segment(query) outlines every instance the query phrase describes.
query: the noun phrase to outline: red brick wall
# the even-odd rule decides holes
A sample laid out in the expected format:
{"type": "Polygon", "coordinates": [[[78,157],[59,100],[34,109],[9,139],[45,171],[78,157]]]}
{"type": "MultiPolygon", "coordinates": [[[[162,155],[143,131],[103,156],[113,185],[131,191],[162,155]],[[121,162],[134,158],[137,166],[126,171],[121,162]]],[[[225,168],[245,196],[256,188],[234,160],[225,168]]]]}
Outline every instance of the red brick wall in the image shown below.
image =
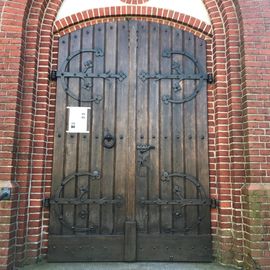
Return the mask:
{"type": "Polygon", "coordinates": [[[218,261],[228,264],[245,265],[245,269],[255,269],[258,264],[264,269],[269,269],[270,217],[266,209],[270,205],[269,192],[263,192],[268,186],[264,183],[270,183],[269,147],[270,135],[269,127],[270,59],[270,0],[204,0],[212,22],[212,28],[194,18],[167,10],[139,7],[106,8],[98,10],[90,10],[62,20],[53,25],[61,0],[22,0],[0,1],[1,22],[0,35],[1,50],[0,55],[0,138],[1,142],[0,155],[0,186],[12,186],[14,195],[11,201],[0,203],[0,254],[0,269],[12,269],[14,263],[18,264],[39,258],[46,254],[48,231],[48,211],[42,208],[42,199],[50,195],[53,140],[55,86],[47,79],[52,64],[56,64],[51,52],[56,52],[58,35],[87,25],[106,20],[110,16],[134,15],[169,24],[191,32],[208,40],[208,67],[215,75],[215,84],[210,86],[208,90],[210,182],[212,196],[220,200],[219,210],[212,210],[212,225],[215,247],[214,251],[218,261]],[[265,198],[263,206],[260,201],[260,193],[265,198]],[[265,184],[256,186],[257,182],[265,184]]]}
{"type": "Polygon", "coordinates": [[[248,145],[246,152],[247,157],[246,161],[247,179],[248,182],[259,182],[261,183],[270,182],[269,151],[269,137],[270,119],[269,115],[270,111],[269,106],[270,94],[269,90],[270,84],[270,76],[269,72],[270,64],[270,18],[269,14],[270,10],[270,1],[259,1],[257,4],[249,0],[239,0],[239,16],[243,22],[242,31],[242,39],[241,54],[243,65],[242,74],[243,108],[245,117],[244,120],[245,140],[248,145]]]}
{"type": "Polygon", "coordinates": [[[240,0],[235,2],[240,23],[241,39],[241,79],[243,122],[244,140],[245,146],[244,150],[245,162],[245,178],[246,184],[242,189],[243,196],[242,200],[243,202],[244,264],[246,269],[270,269],[270,202],[269,198],[270,182],[270,160],[269,156],[270,126],[270,91],[270,7],[270,1],[263,1],[240,0]]]}
{"type": "Polygon", "coordinates": [[[26,24],[26,19],[29,9],[29,1],[0,1],[1,21],[0,41],[1,45],[0,62],[1,71],[0,82],[0,105],[1,109],[0,116],[0,139],[1,143],[0,160],[0,187],[10,187],[12,190],[12,200],[0,203],[0,264],[2,268],[6,267],[11,269],[14,264],[15,256],[17,220],[18,220],[19,206],[18,202],[19,200],[16,187],[16,161],[20,158],[18,152],[18,144],[20,139],[18,122],[20,117],[22,95],[24,66],[25,62],[24,55],[24,49],[25,35],[24,31],[26,24]]]}

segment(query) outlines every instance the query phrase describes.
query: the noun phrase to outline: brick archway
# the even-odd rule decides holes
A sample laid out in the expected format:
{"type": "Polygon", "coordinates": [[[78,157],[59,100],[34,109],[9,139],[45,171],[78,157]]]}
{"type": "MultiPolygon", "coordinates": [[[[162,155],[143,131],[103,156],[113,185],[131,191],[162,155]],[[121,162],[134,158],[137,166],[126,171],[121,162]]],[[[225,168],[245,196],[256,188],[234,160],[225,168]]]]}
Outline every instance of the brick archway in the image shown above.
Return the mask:
{"type": "Polygon", "coordinates": [[[131,4],[138,5],[143,4],[149,1],[150,0],[120,0],[123,2],[127,4],[131,4]]]}
{"type": "Polygon", "coordinates": [[[138,7],[140,8],[123,6],[118,8],[112,7],[104,8],[87,10],[83,12],[79,12],[70,16],[68,16],[55,22],[53,29],[53,33],[55,34],[59,33],[61,35],[66,33],[71,32],[86,26],[93,24],[110,20],[117,20],[117,18],[125,18],[125,16],[136,17],[140,20],[150,19],[173,26],[192,33],[193,34],[204,39],[211,39],[213,35],[213,31],[212,26],[205,23],[205,22],[191,16],[165,9],[159,8],[155,8],[154,10],[150,7],[138,7]]]}
{"type": "MultiPolygon", "coordinates": [[[[4,132],[2,136],[4,144],[2,175],[2,186],[11,184],[15,178],[19,186],[18,192],[13,188],[13,201],[2,203],[5,209],[0,211],[9,218],[0,222],[9,228],[10,235],[3,238],[2,244],[8,247],[1,264],[13,266],[15,259],[19,264],[27,258],[33,259],[47,253],[47,236],[48,212],[42,209],[42,199],[50,193],[52,148],[53,112],[50,101],[53,93],[48,88],[49,82],[48,75],[55,58],[51,58],[53,24],[62,0],[30,1],[20,1],[4,2],[0,7],[2,18],[1,36],[5,39],[4,47],[12,56],[16,57],[3,74],[10,78],[0,83],[1,89],[8,89],[2,96],[4,104],[9,99],[9,105],[1,115],[4,132]],[[13,8],[20,10],[14,18],[11,14],[13,8]]],[[[252,265],[254,255],[249,243],[252,239],[252,233],[246,240],[243,234],[243,225],[249,226],[247,218],[243,223],[243,213],[248,216],[248,212],[242,212],[242,195],[249,197],[250,188],[243,189],[243,195],[240,190],[245,182],[269,181],[266,162],[267,152],[260,154],[255,151],[251,136],[261,129],[267,129],[267,118],[261,118],[261,127],[255,126],[254,111],[261,101],[255,99],[250,95],[252,80],[248,77],[254,70],[245,67],[256,63],[256,59],[247,61],[251,51],[248,39],[240,36],[240,30],[245,29],[242,22],[248,23],[249,6],[243,1],[222,1],[204,0],[211,19],[213,30],[213,41],[209,49],[209,61],[212,65],[216,82],[209,90],[209,121],[211,125],[210,150],[210,161],[211,193],[220,200],[219,211],[213,211],[212,223],[218,260],[230,264],[242,263],[244,259],[248,265],[252,265]],[[257,171],[258,166],[263,169],[257,171]]],[[[134,7],[130,6],[122,9],[114,8],[87,11],[85,15],[66,18],[66,23],[56,22],[54,31],[73,31],[78,26],[91,21],[93,23],[111,16],[147,16],[156,20],[165,20],[203,35],[211,33],[200,22],[181,14],[176,15],[173,11],[159,10],[154,8],[149,11],[142,6],[134,7]]],[[[257,16],[267,16],[261,11],[257,10],[257,16]]],[[[266,0],[264,3],[266,12],[270,7],[266,0]]],[[[263,266],[263,254],[257,256],[263,266]]],[[[261,151],[267,146],[259,144],[261,151]]],[[[265,86],[258,85],[258,91],[265,86]]],[[[261,140],[267,140],[267,133],[261,140]]],[[[3,57],[3,63],[7,62],[7,58],[3,57]]]]}

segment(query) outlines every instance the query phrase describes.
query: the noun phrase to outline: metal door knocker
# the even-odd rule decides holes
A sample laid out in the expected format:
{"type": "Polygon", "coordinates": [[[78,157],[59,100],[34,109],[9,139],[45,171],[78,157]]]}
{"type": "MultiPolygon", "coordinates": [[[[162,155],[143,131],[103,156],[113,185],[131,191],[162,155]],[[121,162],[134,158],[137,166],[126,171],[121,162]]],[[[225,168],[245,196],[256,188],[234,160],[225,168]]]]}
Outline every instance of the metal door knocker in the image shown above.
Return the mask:
{"type": "Polygon", "coordinates": [[[103,146],[108,149],[110,149],[114,147],[116,140],[116,139],[112,134],[108,133],[104,136],[103,142],[103,146]]]}

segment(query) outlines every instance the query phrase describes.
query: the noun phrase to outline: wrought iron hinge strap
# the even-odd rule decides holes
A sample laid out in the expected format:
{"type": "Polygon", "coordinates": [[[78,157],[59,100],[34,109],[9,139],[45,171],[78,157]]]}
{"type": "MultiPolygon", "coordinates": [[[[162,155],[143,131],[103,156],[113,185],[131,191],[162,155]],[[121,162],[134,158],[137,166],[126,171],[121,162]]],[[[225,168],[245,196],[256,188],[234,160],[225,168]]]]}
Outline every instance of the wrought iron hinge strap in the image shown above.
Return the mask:
{"type": "Polygon", "coordinates": [[[211,208],[214,209],[218,208],[219,203],[217,199],[213,198],[211,200],[211,208]]]}
{"type": "Polygon", "coordinates": [[[198,80],[202,79],[204,80],[208,80],[208,75],[206,74],[165,74],[158,73],[152,74],[144,72],[140,72],[139,76],[142,81],[146,81],[148,79],[153,79],[157,81],[160,80],[164,79],[168,79],[173,80],[171,79],[184,80],[198,80]]]}
{"type": "Polygon", "coordinates": [[[119,196],[117,196],[116,199],[108,199],[104,197],[105,198],[96,199],[72,198],[59,198],[52,200],[50,200],[50,204],[65,205],[77,205],[88,204],[105,205],[110,204],[120,206],[123,204],[123,198],[119,196]]]}
{"type": "Polygon", "coordinates": [[[73,52],[70,56],[68,56],[61,66],[60,71],[53,71],[51,74],[51,79],[54,80],[60,78],[63,90],[72,98],[81,102],[93,102],[98,103],[102,100],[101,96],[92,97],[88,98],[84,98],[84,99],[73,92],[73,89],[70,89],[67,79],[74,78],[80,79],[82,81],[81,86],[85,91],[89,91],[92,89],[93,85],[92,79],[116,79],[121,82],[128,76],[125,73],[121,71],[117,73],[112,73],[114,72],[109,71],[98,73],[94,73],[93,70],[94,66],[92,60],[90,59],[84,62],[84,67],[82,71],[73,72],[67,71],[70,65],[70,61],[81,54],[86,53],[94,53],[96,57],[103,57],[104,55],[103,50],[98,48],[96,49],[86,49],[73,52]]]}
{"type": "Polygon", "coordinates": [[[207,81],[210,85],[211,84],[214,82],[214,77],[212,73],[208,73],[207,76],[207,81]]]}
{"type": "Polygon", "coordinates": [[[176,177],[184,179],[192,183],[197,189],[197,190],[200,194],[202,196],[201,199],[194,199],[190,200],[186,199],[176,200],[179,202],[186,200],[192,202],[196,203],[197,202],[203,202],[204,205],[208,205],[212,208],[218,208],[218,202],[217,200],[212,198],[210,199],[208,199],[205,191],[203,187],[200,183],[198,179],[190,175],[184,173],[180,173],[176,172],[177,173],[171,173],[164,171],[161,176],[161,181],[166,182],[172,181],[170,180],[175,177],[176,177]]]}
{"type": "Polygon", "coordinates": [[[58,71],[56,75],[57,78],[79,78],[85,80],[85,79],[94,78],[98,78],[107,79],[114,78],[120,80],[118,81],[122,81],[126,78],[126,74],[122,73],[124,72],[116,73],[116,74],[109,71],[105,73],[97,73],[99,74],[91,73],[86,73],[80,72],[76,73],[72,72],[66,72],[58,71]]]}
{"type": "Polygon", "coordinates": [[[203,87],[203,81],[212,82],[213,80],[213,76],[209,76],[204,70],[202,66],[194,57],[194,56],[187,52],[179,50],[164,50],[162,56],[163,57],[170,58],[174,54],[179,54],[186,57],[193,62],[196,68],[197,73],[187,74],[181,72],[181,64],[177,62],[173,62],[172,69],[176,72],[171,74],[167,73],[156,73],[152,74],[144,71],[140,72],[139,77],[143,82],[149,79],[153,79],[157,81],[165,79],[172,80],[177,80],[173,87],[174,91],[176,92],[181,90],[180,82],[186,80],[194,80],[199,81],[194,90],[193,93],[188,96],[181,99],[175,99],[168,95],[164,95],[161,100],[166,104],[173,103],[177,104],[181,104],[189,101],[196,97],[203,87]]]}
{"type": "Polygon", "coordinates": [[[191,199],[172,200],[161,200],[163,199],[149,200],[141,199],[140,202],[143,205],[179,205],[183,207],[186,206],[198,206],[202,205],[206,206],[207,205],[211,205],[211,200],[207,199],[208,200],[195,199],[189,200],[191,199]]]}
{"type": "Polygon", "coordinates": [[[115,195],[114,198],[108,198],[104,197],[100,198],[89,198],[90,191],[89,184],[84,182],[87,178],[89,182],[90,181],[95,181],[101,179],[101,174],[99,170],[95,170],[90,172],[86,172],[82,171],[73,173],[65,177],[56,191],[53,198],[46,198],[42,204],[46,207],[52,205],[55,212],[58,217],[59,222],[68,229],[73,231],[94,233],[98,229],[96,225],[90,224],[86,227],[74,226],[74,224],[68,221],[63,213],[63,206],[68,205],[75,206],[79,206],[77,215],[83,220],[89,218],[90,212],[89,205],[98,205],[100,206],[113,205],[116,207],[121,207],[125,201],[121,195],[115,195]],[[70,184],[70,182],[76,183],[77,189],[73,197],[69,197],[65,198],[65,186],[70,184]],[[83,179],[83,183],[81,183],[80,179],[83,179]]]}
{"type": "Polygon", "coordinates": [[[51,199],[49,198],[45,198],[43,201],[43,207],[48,208],[49,208],[51,203],[51,199]]]}
{"type": "Polygon", "coordinates": [[[50,74],[49,79],[52,81],[56,81],[57,79],[57,71],[56,70],[52,70],[50,74]]]}

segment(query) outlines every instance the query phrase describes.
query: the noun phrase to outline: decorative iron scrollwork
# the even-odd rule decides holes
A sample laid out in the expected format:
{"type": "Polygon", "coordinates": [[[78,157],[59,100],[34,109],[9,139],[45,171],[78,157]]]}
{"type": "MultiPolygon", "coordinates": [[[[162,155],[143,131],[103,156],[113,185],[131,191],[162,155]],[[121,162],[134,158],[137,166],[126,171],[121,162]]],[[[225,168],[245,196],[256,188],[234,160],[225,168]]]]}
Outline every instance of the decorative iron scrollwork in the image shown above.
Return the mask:
{"type": "Polygon", "coordinates": [[[66,59],[63,63],[59,71],[56,72],[56,78],[60,78],[62,86],[64,90],[68,95],[77,100],[81,102],[94,102],[98,104],[103,98],[100,96],[96,96],[83,99],[79,94],[75,94],[73,90],[69,86],[67,79],[72,78],[77,78],[81,80],[81,88],[88,92],[92,89],[93,85],[92,79],[96,78],[105,79],[116,79],[122,81],[128,76],[124,72],[114,73],[109,71],[102,73],[94,73],[93,69],[94,65],[92,61],[88,60],[84,62],[84,67],[81,71],[73,72],[67,71],[70,65],[70,63],[74,58],[86,53],[93,53],[97,57],[103,57],[104,55],[103,51],[98,48],[96,49],[89,49],[79,50],[74,52],[69,56],[66,59]]]}
{"type": "Polygon", "coordinates": [[[86,210],[81,210],[79,213],[80,218],[82,219],[86,219],[87,215],[88,215],[88,211],[86,210]]]}
{"type": "Polygon", "coordinates": [[[187,73],[182,72],[180,64],[177,62],[172,62],[172,74],[166,73],[155,73],[153,74],[143,71],[139,74],[139,78],[143,81],[145,81],[149,79],[153,79],[157,81],[165,79],[174,80],[174,84],[173,88],[176,93],[181,90],[180,83],[185,80],[194,80],[199,81],[192,94],[182,99],[174,99],[169,95],[164,95],[161,100],[166,104],[173,103],[177,104],[181,104],[189,101],[196,97],[198,93],[202,90],[203,86],[203,82],[208,79],[208,75],[204,71],[203,67],[201,65],[194,57],[194,56],[184,51],[177,50],[175,51],[168,50],[164,50],[162,56],[162,57],[169,58],[174,54],[178,54],[186,57],[193,62],[195,67],[196,67],[197,73],[191,73],[185,74],[187,73]]]}
{"type": "Polygon", "coordinates": [[[148,167],[148,162],[149,152],[151,149],[155,149],[155,146],[147,144],[138,144],[136,147],[136,148],[138,152],[137,156],[137,160],[139,167],[140,168],[144,167],[148,167]]]}
{"type": "Polygon", "coordinates": [[[77,215],[83,220],[88,218],[90,214],[88,205],[98,205],[102,206],[109,205],[114,205],[117,207],[121,207],[124,201],[122,196],[116,195],[114,199],[105,197],[94,199],[89,198],[90,191],[89,189],[89,185],[85,183],[85,177],[88,177],[88,181],[93,181],[98,180],[102,177],[99,171],[96,170],[92,172],[80,172],[74,173],[64,178],[61,184],[57,190],[54,197],[49,200],[50,205],[54,205],[55,212],[58,217],[60,223],[67,228],[75,232],[94,232],[98,229],[95,225],[91,224],[87,227],[83,227],[75,226],[66,220],[64,216],[65,211],[64,206],[71,206],[80,207],[77,215]],[[73,181],[77,183],[78,189],[74,197],[65,197],[64,190],[67,185],[73,181]],[[84,184],[80,185],[80,177],[84,177],[84,184]]]}
{"type": "MultiPolygon", "coordinates": [[[[198,198],[199,196],[202,205],[206,205],[206,201],[207,203],[207,205],[211,205],[211,200],[208,198],[204,189],[197,178],[191,175],[184,173],[169,173],[166,171],[164,171],[161,176],[161,181],[163,182],[167,182],[171,181],[171,179],[175,177],[183,179],[191,183],[197,190],[198,198]]],[[[181,199],[183,198],[182,192],[179,185],[175,185],[174,190],[176,195],[181,199]]]]}
{"type": "Polygon", "coordinates": [[[136,147],[136,148],[140,153],[144,153],[147,152],[152,149],[155,149],[155,146],[147,144],[138,144],[136,147]]]}
{"type": "MultiPolygon", "coordinates": [[[[161,176],[161,181],[165,184],[171,182],[173,187],[173,194],[172,199],[162,199],[158,197],[154,199],[141,198],[139,202],[142,207],[149,205],[155,205],[160,207],[167,206],[171,206],[173,210],[172,214],[177,218],[183,218],[184,214],[186,207],[198,207],[198,209],[204,207],[208,207],[212,206],[212,200],[207,196],[203,186],[202,186],[197,178],[188,174],[184,173],[171,173],[164,171],[161,176]],[[185,194],[185,187],[187,187],[187,183],[191,184],[190,188],[193,187],[193,194],[197,194],[194,197],[190,198],[185,194]],[[173,177],[178,179],[174,179],[172,182],[173,177]]],[[[197,219],[185,226],[184,231],[187,232],[195,226],[201,224],[205,217],[203,213],[202,215],[198,216],[197,219]]],[[[170,233],[175,232],[175,229],[169,229],[170,233]]]]}

